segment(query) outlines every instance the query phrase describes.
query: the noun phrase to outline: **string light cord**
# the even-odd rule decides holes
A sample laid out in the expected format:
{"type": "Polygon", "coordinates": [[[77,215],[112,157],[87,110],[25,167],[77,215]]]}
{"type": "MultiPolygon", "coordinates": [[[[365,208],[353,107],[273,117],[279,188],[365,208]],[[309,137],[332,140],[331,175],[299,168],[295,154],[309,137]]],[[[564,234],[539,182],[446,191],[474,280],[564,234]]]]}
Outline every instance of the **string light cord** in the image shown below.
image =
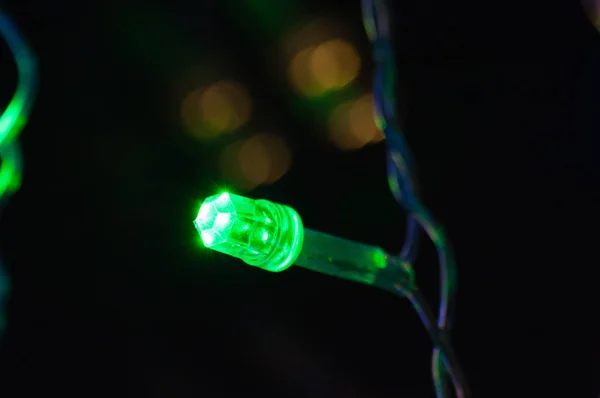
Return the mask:
{"type": "MultiPolygon", "coordinates": [[[[37,83],[37,64],[33,53],[11,19],[0,9],[0,34],[7,44],[15,60],[18,76],[16,90],[7,107],[0,115],[0,210],[6,204],[11,195],[17,191],[21,184],[23,164],[18,138],[26,123],[35,98],[37,83]]],[[[10,285],[8,275],[0,268],[0,336],[4,327],[4,320],[2,307],[4,300],[8,295],[10,285]]]]}
{"type": "MultiPolygon", "coordinates": [[[[376,125],[385,133],[388,149],[387,161],[389,185],[393,196],[408,214],[408,234],[401,255],[413,262],[416,249],[417,226],[420,225],[435,245],[439,257],[440,277],[440,306],[438,314],[437,327],[443,335],[449,335],[452,324],[454,300],[456,292],[456,270],[453,253],[442,229],[418,198],[415,186],[414,164],[406,141],[401,131],[396,116],[396,105],[394,92],[396,88],[396,73],[395,60],[391,44],[388,11],[384,0],[362,0],[363,19],[365,30],[373,46],[375,66],[374,81],[374,109],[376,125]]],[[[444,381],[444,373],[450,370],[444,366],[439,345],[435,345],[432,357],[432,372],[437,398],[447,397],[447,390],[444,381]]],[[[456,385],[459,380],[453,379],[457,396],[466,396],[465,386],[456,385]]],[[[417,301],[411,300],[423,321],[423,305],[416,305],[417,301]]]]}
{"type": "Polygon", "coordinates": [[[395,289],[409,300],[415,309],[432,340],[437,347],[441,347],[440,352],[440,358],[446,368],[455,386],[457,386],[456,393],[457,397],[462,397],[466,396],[465,388],[466,382],[459,364],[452,347],[447,340],[447,334],[437,327],[435,315],[425,299],[421,292],[416,286],[412,289],[407,289],[401,284],[394,284],[395,289]]]}
{"type": "MultiPolygon", "coordinates": [[[[240,259],[250,265],[272,272],[281,272],[294,266],[339,278],[372,286],[409,299],[423,322],[438,352],[434,358],[445,366],[433,368],[436,380],[443,380],[441,373],[445,368],[454,383],[457,397],[467,397],[463,373],[453,353],[445,331],[437,327],[435,316],[416,285],[412,265],[400,256],[389,253],[379,247],[349,240],[305,228],[299,214],[290,207],[263,199],[257,200],[225,192],[206,198],[200,208],[194,223],[205,247],[240,259]]],[[[429,231],[438,241],[439,231],[429,231]]],[[[424,225],[431,224],[430,220],[424,219],[420,221],[424,225]]],[[[439,385],[441,393],[445,394],[444,385],[439,385]]]]}
{"type": "Polygon", "coordinates": [[[452,251],[443,229],[419,199],[417,192],[415,170],[408,144],[398,126],[395,107],[395,67],[385,3],[378,0],[363,0],[364,26],[373,44],[375,61],[374,86],[374,111],[376,124],[386,134],[388,184],[395,199],[407,213],[407,237],[399,255],[390,254],[378,247],[351,241],[305,228],[298,213],[290,207],[262,199],[256,200],[225,192],[208,197],[201,205],[194,223],[204,247],[238,258],[248,264],[272,272],[281,272],[294,265],[313,271],[383,289],[408,298],[423,322],[433,342],[432,371],[437,398],[449,397],[446,384],[449,375],[458,398],[469,397],[463,373],[449,343],[449,331],[451,327],[456,286],[456,270],[452,251]],[[414,282],[413,264],[422,230],[431,239],[437,249],[440,266],[440,304],[437,319],[414,282]]]}

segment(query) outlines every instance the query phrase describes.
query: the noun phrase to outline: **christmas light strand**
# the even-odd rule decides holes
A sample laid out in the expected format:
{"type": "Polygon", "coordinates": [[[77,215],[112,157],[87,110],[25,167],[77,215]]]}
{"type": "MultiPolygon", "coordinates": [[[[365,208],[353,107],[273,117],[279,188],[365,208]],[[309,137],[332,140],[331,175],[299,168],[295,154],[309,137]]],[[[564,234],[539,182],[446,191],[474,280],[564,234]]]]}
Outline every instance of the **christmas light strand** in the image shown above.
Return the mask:
{"type": "MultiPolygon", "coordinates": [[[[14,57],[18,74],[18,80],[16,90],[7,107],[0,115],[0,155],[1,159],[0,172],[0,208],[4,206],[11,195],[20,188],[22,176],[22,160],[18,138],[26,123],[35,98],[37,83],[37,64],[33,53],[11,19],[0,10],[0,34],[7,44],[14,57]]],[[[8,276],[5,271],[0,270],[0,334],[2,333],[4,321],[2,305],[8,293],[10,284],[8,276]]]]}
{"type": "MultiPolygon", "coordinates": [[[[396,87],[396,68],[390,32],[389,13],[385,0],[362,0],[363,21],[365,30],[372,44],[375,65],[374,82],[374,111],[377,126],[385,133],[388,150],[388,179],[391,191],[397,201],[406,210],[408,221],[408,231],[402,255],[413,263],[417,248],[418,226],[420,225],[433,242],[438,252],[440,273],[440,306],[438,314],[437,327],[447,340],[451,330],[456,290],[456,269],[452,250],[443,230],[419,199],[416,187],[415,169],[408,145],[399,127],[395,97],[396,87]]],[[[445,397],[448,393],[444,383],[444,376],[448,370],[444,367],[439,347],[435,347],[432,358],[432,371],[437,398],[445,397]]],[[[423,319],[422,305],[416,302],[422,297],[408,295],[423,319]]],[[[454,380],[457,396],[464,397],[467,393],[464,386],[457,385],[457,380],[454,380]]]]}

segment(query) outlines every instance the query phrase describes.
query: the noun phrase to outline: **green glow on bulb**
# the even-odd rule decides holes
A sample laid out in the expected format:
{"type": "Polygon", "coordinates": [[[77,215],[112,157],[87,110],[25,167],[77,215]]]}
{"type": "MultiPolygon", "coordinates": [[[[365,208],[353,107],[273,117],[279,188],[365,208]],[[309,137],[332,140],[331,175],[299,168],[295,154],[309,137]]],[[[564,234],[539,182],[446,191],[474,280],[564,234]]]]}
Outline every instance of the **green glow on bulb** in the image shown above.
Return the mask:
{"type": "Polygon", "coordinates": [[[255,200],[228,193],[223,193],[207,198],[203,203],[194,222],[205,247],[236,257],[251,265],[275,272],[283,271],[292,265],[297,258],[302,248],[304,235],[304,229],[300,218],[296,211],[289,207],[264,200],[255,200]]]}

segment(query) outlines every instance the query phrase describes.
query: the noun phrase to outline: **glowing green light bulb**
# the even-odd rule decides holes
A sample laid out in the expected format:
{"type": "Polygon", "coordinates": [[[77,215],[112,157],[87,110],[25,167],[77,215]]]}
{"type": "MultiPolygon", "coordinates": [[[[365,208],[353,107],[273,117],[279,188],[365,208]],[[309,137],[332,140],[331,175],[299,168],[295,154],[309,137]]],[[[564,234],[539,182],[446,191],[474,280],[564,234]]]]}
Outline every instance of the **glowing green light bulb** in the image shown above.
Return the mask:
{"type": "Polygon", "coordinates": [[[303,225],[299,216],[292,208],[265,200],[255,200],[228,193],[223,193],[208,198],[204,201],[194,222],[203,242],[206,247],[238,258],[249,264],[274,272],[283,271],[292,265],[297,258],[302,248],[304,233],[303,225]]]}
{"type": "Polygon", "coordinates": [[[204,244],[208,248],[240,259],[249,264],[270,271],[277,272],[285,270],[294,264],[303,268],[333,276],[395,291],[394,284],[399,284],[410,290],[414,284],[414,280],[411,265],[398,256],[391,256],[381,248],[352,241],[304,228],[298,213],[292,208],[265,200],[255,200],[227,193],[224,193],[207,198],[202,205],[194,222],[204,244]]]}

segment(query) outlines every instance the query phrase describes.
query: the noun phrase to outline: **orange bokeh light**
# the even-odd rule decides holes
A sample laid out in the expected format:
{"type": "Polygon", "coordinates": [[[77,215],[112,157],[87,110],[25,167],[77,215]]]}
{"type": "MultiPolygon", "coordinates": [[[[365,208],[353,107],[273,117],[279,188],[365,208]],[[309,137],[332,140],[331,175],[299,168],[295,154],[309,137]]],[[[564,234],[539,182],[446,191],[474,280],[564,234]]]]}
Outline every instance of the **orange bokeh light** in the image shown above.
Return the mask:
{"type": "Polygon", "coordinates": [[[382,141],[385,137],[380,129],[378,129],[374,121],[373,100],[372,94],[367,94],[357,99],[345,102],[335,108],[330,117],[329,124],[330,140],[337,146],[342,149],[359,149],[370,143],[382,141]]]}
{"type": "Polygon", "coordinates": [[[342,40],[330,40],[318,46],[311,54],[310,65],[311,72],[316,82],[326,91],[340,89],[352,82],[358,75],[360,69],[361,61],[355,48],[350,44],[342,40]]]}
{"type": "Polygon", "coordinates": [[[339,39],[333,39],[316,46],[309,46],[296,53],[289,64],[289,78],[294,88],[303,95],[310,97],[318,96],[328,92],[342,89],[356,79],[359,73],[361,64],[360,58],[355,48],[351,44],[339,39]]]}
{"type": "Polygon", "coordinates": [[[188,94],[182,103],[181,114],[184,128],[189,134],[199,139],[209,139],[223,133],[235,131],[244,125],[250,119],[252,108],[251,101],[247,90],[239,83],[227,79],[213,84],[202,90],[196,90],[188,94]]]}
{"type": "Polygon", "coordinates": [[[252,189],[260,185],[271,184],[277,181],[288,171],[291,164],[291,152],[285,141],[278,135],[264,133],[253,136],[246,140],[239,141],[227,147],[221,155],[220,166],[223,177],[242,189],[252,189]]]}

